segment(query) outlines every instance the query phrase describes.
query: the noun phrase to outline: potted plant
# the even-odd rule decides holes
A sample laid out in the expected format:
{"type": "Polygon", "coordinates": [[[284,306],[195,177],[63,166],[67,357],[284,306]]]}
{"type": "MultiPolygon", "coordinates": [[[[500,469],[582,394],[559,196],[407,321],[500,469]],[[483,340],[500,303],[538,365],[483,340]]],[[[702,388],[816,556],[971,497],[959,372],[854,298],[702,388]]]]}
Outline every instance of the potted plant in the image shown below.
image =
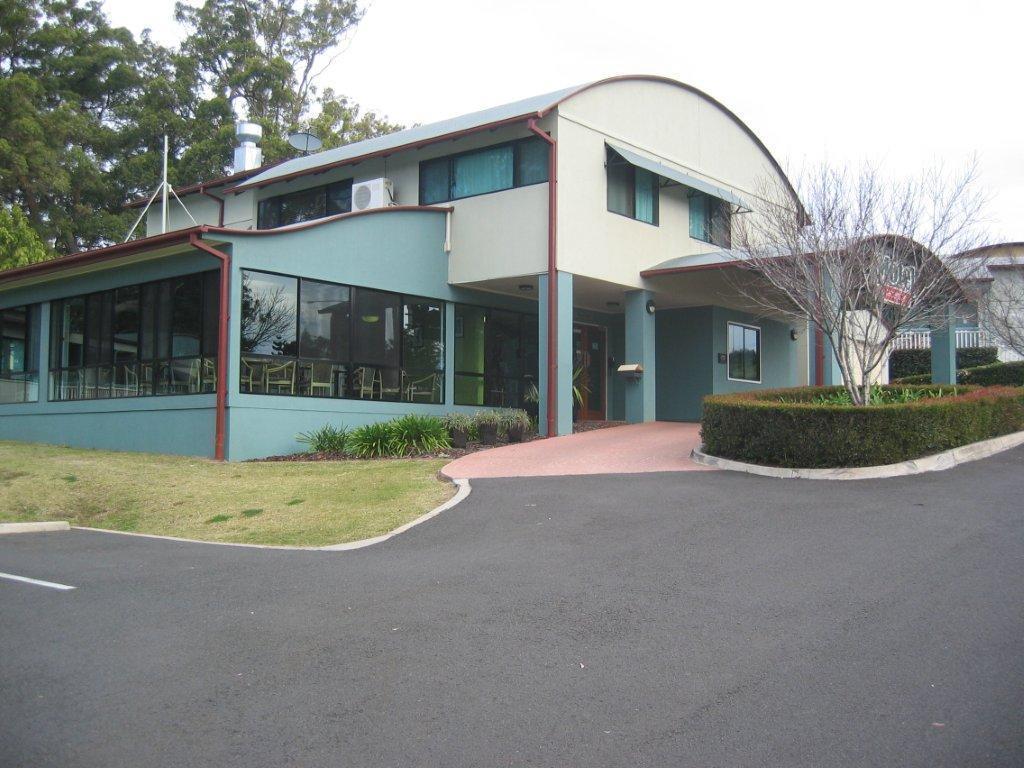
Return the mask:
{"type": "Polygon", "coordinates": [[[452,413],[446,415],[443,419],[444,425],[448,430],[453,448],[465,448],[473,425],[473,420],[467,415],[459,413],[452,413]]]}
{"type": "Polygon", "coordinates": [[[501,425],[501,417],[496,411],[478,411],[473,418],[478,431],[480,442],[485,445],[496,445],[498,432],[501,425]]]}
{"type": "Polygon", "coordinates": [[[504,415],[504,425],[508,442],[513,443],[521,442],[531,426],[531,421],[529,416],[525,410],[519,409],[509,409],[504,415]]]}

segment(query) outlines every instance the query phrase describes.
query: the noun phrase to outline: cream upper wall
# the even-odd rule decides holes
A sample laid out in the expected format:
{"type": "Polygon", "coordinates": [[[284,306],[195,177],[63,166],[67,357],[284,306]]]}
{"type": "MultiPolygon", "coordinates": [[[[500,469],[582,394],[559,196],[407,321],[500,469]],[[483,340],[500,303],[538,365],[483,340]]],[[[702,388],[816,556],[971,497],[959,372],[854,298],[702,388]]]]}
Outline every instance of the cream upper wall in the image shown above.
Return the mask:
{"type": "Polygon", "coordinates": [[[738,194],[756,207],[755,191],[764,179],[782,180],[758,144],[728,115],[710,101],[675,85],[650,81],[627,80],[600,85],[571,98],[559,107],[558,131],[559,147],[558,257],[560,269],[634,287],[644,286],[638,272],[669,259],[717,250],[715,246],[689,238],[689,214],[686,190],[677,186],[661,189],[659,227],[608,212],[605,167],[605,141],[610,141],[738,194]]]}

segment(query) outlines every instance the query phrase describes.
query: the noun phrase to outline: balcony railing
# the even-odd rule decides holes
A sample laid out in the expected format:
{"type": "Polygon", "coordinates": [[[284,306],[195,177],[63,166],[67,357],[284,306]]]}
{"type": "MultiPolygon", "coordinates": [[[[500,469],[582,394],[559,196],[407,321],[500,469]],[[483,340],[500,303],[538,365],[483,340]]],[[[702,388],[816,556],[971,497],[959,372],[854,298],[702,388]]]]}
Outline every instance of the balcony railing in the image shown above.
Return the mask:
{"type": "MultiPolygon", "coordinates": [[[[973,348],[995,346],[994,340],[986,330],[976,329],[956,329],[956,345],[957,349],[966,348],[973,348]]],[[[914,349],[931,349],[931,331],[909,331],[901,333],[893,340],[893,349],[899,350],[914,349]]]]}

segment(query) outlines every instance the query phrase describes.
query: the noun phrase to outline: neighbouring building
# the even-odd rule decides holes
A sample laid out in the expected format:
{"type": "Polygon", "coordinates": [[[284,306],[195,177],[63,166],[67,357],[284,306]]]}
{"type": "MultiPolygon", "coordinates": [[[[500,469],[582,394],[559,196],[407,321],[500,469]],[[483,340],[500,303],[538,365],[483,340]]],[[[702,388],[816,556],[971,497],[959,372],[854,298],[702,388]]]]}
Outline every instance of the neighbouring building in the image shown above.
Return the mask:
{"type": "Polygon", "coordinates": [[[729,108],[691,86],[661,77],[632,76],[607,79],[260,168],[257,132],[245,127],[232,176],[176,190],[183,204],[149,210],[147,237],[0,274],[0,438],[242,459],[298,451],[296,435],[329,422],[354,426],[410,412],[434,414],[491,407],[523,407],[537,414],[542,433],[568,434],[574,419],[698,420],[704,395],[763,387],[795,386],[828,379],[804,326],[750,314],[727,276],[733,217],[757,215],[756,183],[766,177],[793,189],[763,142],[729,108]]]}

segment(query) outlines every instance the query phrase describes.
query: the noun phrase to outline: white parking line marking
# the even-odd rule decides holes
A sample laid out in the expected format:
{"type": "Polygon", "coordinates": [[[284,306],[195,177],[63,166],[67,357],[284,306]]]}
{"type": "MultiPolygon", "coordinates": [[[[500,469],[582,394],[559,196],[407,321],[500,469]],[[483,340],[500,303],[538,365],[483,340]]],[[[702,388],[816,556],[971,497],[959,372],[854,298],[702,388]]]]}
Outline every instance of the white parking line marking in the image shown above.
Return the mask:
{"type": "Polygon", "coordinates": [[[57,583],[41,580],[0,572],[0,578],[31,584],[63,591],[74,590],[76,587],[57,583]]]}

